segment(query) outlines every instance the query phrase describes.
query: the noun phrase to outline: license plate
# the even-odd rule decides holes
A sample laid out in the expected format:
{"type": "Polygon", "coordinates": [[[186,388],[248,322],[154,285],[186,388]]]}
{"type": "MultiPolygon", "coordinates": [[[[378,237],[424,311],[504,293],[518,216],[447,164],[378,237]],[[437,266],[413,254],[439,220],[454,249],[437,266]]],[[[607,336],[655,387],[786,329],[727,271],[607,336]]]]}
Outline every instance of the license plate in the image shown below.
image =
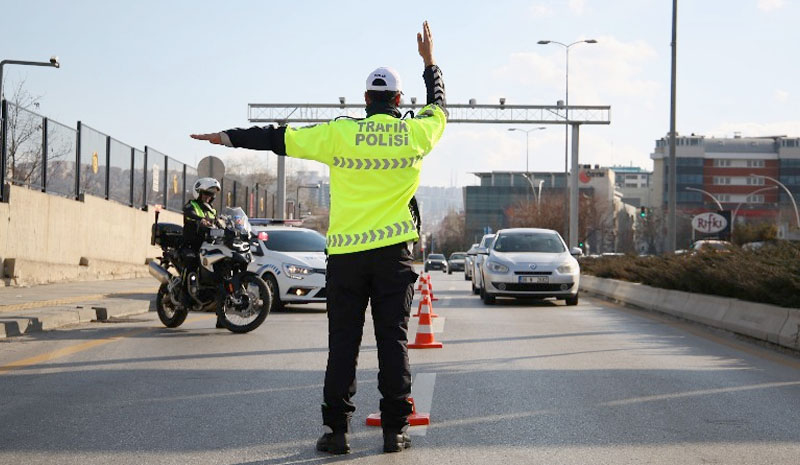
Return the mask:
{"type": "Polygon", "coordinates": [[[549,277],[547,276],[520,276],[519,281],[521,283],[549,283],[549,277]]]}

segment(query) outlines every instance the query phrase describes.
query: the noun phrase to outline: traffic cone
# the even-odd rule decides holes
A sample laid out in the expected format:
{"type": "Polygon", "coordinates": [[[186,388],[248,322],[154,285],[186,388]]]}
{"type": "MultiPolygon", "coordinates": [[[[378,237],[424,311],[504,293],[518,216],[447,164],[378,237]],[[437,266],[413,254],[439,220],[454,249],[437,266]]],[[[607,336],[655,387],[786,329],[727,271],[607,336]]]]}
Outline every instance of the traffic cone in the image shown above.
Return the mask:
{"type": "Polygon", "coordinates": [[[428,275],[427,283],[428,289],[431,299],[432,302],[437,301],[440,299],[436,298],[433,292],[432,281],[431,283],[430,275],[428,275]]]}
{"type": "MultiPolygon", "coordinates": [[[[417,413],[415,405],[412,397],[408,398],[412,405],[412,412],[408,419],[410,426],[415,426],[430,425],[430,415],[427,413],[417,413]]],[[[369,415],[366,420],[366,426],[381,426],[381,415],[379,411],[378,413],[369,415]]]]}
{"type": "Polygon", "coordinates": [[[423,307],[424,311],[421,312],[415,341],[413,344],[408,344],[408,348],[415,349],[440,348],[443,347],[442,343],[435,341],[433,332],[431,314],[428,312],[431,307],[429,296],[425,296],[425,300],[423,302],[423,307]]]}
{"type": "Polygon", "coordinates": [[[422,289],[427,288],[427,279],[424,275],[420,275],[419,277],[417,289],[415,290],[419,291],[424,290],[422,289]]]}
{"type": "Polygon", "coordinates": [[[423,305],[427,305],[431,317],[436,318],[440,316],[434,313],[433,307],[430,298],[430,294],[426,287],[422,291],[422,295],[420,301],[418,305],[418,309],[416,314],[412,315],[412,317],[419,317],[422,312],[421,310],[423,305]]]}

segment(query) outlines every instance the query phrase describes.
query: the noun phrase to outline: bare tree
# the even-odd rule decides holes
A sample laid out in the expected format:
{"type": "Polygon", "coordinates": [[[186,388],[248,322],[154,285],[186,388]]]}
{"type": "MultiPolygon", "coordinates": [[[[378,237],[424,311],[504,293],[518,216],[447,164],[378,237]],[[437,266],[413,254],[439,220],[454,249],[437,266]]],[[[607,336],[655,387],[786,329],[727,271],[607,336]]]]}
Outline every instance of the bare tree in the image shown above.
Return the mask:
{"type": "Polygon", "coordinates": [[[12,99],[8,102],[6,120],[7,139],[6,144],[7,166],[7,177],[13,183],[25,185],[36,184],[41,181],[42,153],[41,137],[42,133],[42,118],[31,111],[38,108],[41,96],[34,96],[25,89],[25,80],[21,80],[14,89],[12,99]]]}
{"type": "Polygon", "coordinates": [[[436,251],[447,256],[454,252],[461,251],[466,251],[470,245],[466,237],[466,217],[464,211],[459,211],[451,210],[442,220],[436,229],[436,232],[434,236],[436,244],[436,251]]]}

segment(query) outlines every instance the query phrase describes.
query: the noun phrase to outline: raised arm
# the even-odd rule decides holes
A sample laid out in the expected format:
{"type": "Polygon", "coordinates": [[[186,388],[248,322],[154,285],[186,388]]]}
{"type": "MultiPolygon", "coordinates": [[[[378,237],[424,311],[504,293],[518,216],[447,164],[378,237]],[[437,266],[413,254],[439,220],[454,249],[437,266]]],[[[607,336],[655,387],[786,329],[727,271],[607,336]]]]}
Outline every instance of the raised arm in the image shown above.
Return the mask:
{"type": "Polygon", "coordinates": [[[426,105],[435,104],[443,108],[446,106],[445,88],[440,68],[436,65],[433,53],[433,40],[428,21],[423,22],[423,32],[417,34],[418,51],[423,60],[425,68],[423,75],[426,87],[426,105]]]}

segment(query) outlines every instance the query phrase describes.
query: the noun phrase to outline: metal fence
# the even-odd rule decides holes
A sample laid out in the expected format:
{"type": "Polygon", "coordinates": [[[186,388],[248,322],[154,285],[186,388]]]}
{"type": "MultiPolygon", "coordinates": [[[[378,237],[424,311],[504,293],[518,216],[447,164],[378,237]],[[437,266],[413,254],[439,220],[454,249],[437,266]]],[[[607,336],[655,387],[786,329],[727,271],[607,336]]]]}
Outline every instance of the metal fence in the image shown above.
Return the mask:
{"type": "MultiPolygon", "coordinates": [[[[168,210],[180,212],[184,204],[193,197],[192,188],[198,176],[196,168],[180,162],[148,146],[141,150],[126,144],[79,121],[75,129],[9,102],[3,100],[0,130],[0,201],[8,202],[8,192],[4,186],[8,183],[82,201],[84,194],[99,197],[135,208],[147,209],[149,205],[161,205],[168,210]]],[[[215,208],[241,206],[250,217],[266,217],[270,212],[274,215],[274,194],[268,194],[264,186],[246,184],[230,176],[221,179],[222,191],[215,201],[215,208]]]]}

